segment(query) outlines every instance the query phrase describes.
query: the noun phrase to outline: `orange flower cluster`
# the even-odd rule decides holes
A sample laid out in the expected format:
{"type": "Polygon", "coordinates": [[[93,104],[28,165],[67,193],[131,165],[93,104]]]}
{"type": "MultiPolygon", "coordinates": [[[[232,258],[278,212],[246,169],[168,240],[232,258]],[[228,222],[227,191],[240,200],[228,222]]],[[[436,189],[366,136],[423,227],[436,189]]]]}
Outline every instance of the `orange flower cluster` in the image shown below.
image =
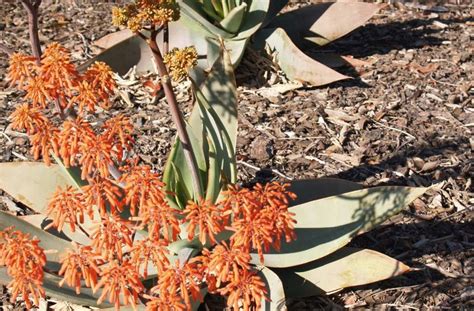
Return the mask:
{"type": "Polygon", "coordinates": [[[192,239],[197,231],[202,245],[209,239],[214,245],[216,241],[215,236],[225,228],[234,233],[230,238],[230,245],[224,242],[215,246],[212,250],[204,249],[203,254],[192,261],[199,265],[202,277],[206,280],[209,291],[223,295],[228,297],[227,303],[228,307],[237,310],[241,305],[245,311],[254,307],[258,309],[266,294],[265,285],[255,271],[250,268],[251,250],[257,250],[261,263],[265,263],[263,253],[271,248],[280,249],[282,237],[287,243],[295,238],[294,231],[294,214],[288,210],[289,199],[296,199],[295,194],[287,190],[289,184],[270,183],[265,185],[258,184],[251,189],[232,186],[224,193],[224,199],[216,205],[204,200],[197,202],[189,202],[187,206],[183,211],[184,216],[183,222],[188,223],[188,238],[192,239]]]}
{"type": "MultiPolygon", "coordinates": [[[[90,245],[73,244],[62,259],[58,274],[63,277],[59,285],[71,286],[80,294],[82,280],[95,292],[102,289],[98,303],[107,299],[118,308],[122,304],[136,306],[140,298],[148,299],[147,310],[186,310],[191,308],[191,301],[202,299],[200,290],[206,282],[210,292],[226,296],[228,308],[249,310],[260,307],[267,294],[264,283],[251,264],[251,251],[257,252],[263,264],[265,252],[271,247],[279,249],[283,239],[288,242],[294,239],[294,214],[288,210],[289,200],[296,196],[288,190],[288,185],[275,183],[257,185],[251,189],[229,186],[221,201],[216,203],[203,199],[189,202],[181,212],[170,206],[169,196],[159,175],[148,165],[139,165],[131,158],[129,166],[122,166],[122,177],[113,180],[110,167],[121,165],[134,143],[132,123],[129,118],[119,115],[109,119],[97,130],[87,121],[89,113],[94,112],[98,106],[106,108],[115,85],[110,68],[101,62],[91,66],[84,74],[80,74],[72,63],[68,51],[58,44],[47,46],[39,67],[32,58],[21,54],[12,55],[8,78],[26,92],[25,99],[27,103],[20,105],[11,116],[13,129],[24,130],[30,137],[35,158],[41,156],[48,165],[51,155],[58,157],[66,167],[80,166],[82,170],[81,178],[88,183],[79,189],[69,186],[58,188],[49,202],[47,213],[52,220],[50,226],[62,231],[67,224],[73,232],[80,228],[91,240],[90,245]],[[196,238],[205,246],[200,256],[187,261],[175,261],[169,245],[180,239],[181,227],[185,228],[188,240],[196,238]],[[64,119],[61,126],[47,118],[43,110],[55,108],[64,119]],[[86,216],[97,222],[90,233],[83,228],[86,216]],[[155,286],[147,291],[142,280],[155,277],[155,286]],[[219,242],[225,230],[232,234],[228,242],[219,242]]],[[[43,267],[47,260],[36,239],[17,231],[7,230],[0,234],[0,264],[6,265],[13,280],[10,285],[14,298],[22,294],[29,309],[32,305],[28,298],[32,295],[35,305],[44,294],[42,287],[43,267]]],[[[136,3],[152,5],[152,1],[144,0],[136,3]]]]}
{"type": "MultiPolygon", "coordinates": [[[[24,99],[27,103],[18,106],[11,116],[12,128],[18,130],[24,130],[31,136],[32,150],[35,159],[42,157],[48,165],[51,163],[50,154],[61,155],[67,167],[75,164],[75,159],[70,158],[81,154],[80,160],[90,167],[95,169],[98,161],[108,162],[110,155],[129,148],[129,143],[125,146],[117,146],[119,140],[112,134],[96,136],[93,130],[87,128],[87,123],[81,118],[66,122],[63,132],[44,116],[42,109],[54,107],[61,116],[64,110],[70,110],[76,108],[80,116],[84,115],[85,111],[94,112],[98,106],[105,109],[110,107],[109,98],[113,93],[116,86],[111,69],[104,63],[95,63],[82,75],[78,73],[76,66],[72,63],[69,52],[56,42],[46,47],[40,65],[36,65],[34,57],[18,53],[12,55],[7,76],[12,85],[16,83],[19,89],[25,91],[24,99]],[[77,132],[70,142],[68,138],[72,132],[77,132]],[[103,151],[107,151],[106,157],[103,151]]],[[[101,173],[105,175],[106,170],[100,165],[101,173]]],[[[125,131],[130,134],[130,128],[127,123],[125,131]]],[[[112,133],[117,133],[116,125],[112,133]]]]}
{"type": "Polygon", "coordinates": [[[31,308],[30,296],[32,296],[35,305],[39,305],[39,299],[45,296],[45,292],[42,286],[44,274],[43,269],[46,263],[46,257],[43,250],[39,245],[40,241],[35,238],[30,238],[29,234],[25,234],[19,231],[15,231],[11,228],[8,228],[0,233],[0,265],[7,266],[7,271],[12,280],[8,285],[12,292],[11,300],[13,303],[20,294],[21,294],[27,308],[31,308]]]}

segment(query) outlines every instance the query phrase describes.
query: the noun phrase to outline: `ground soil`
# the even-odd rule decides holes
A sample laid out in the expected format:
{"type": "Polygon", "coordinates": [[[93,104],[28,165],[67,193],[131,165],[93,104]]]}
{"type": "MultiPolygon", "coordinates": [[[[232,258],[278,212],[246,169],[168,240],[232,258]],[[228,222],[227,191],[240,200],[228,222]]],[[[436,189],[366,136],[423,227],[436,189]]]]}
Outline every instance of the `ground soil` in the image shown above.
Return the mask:
{"type": "MultiPolygon", "coordinates": [[[[334,52],[361,60],[356,67],[344,67],[337,69],[355,78],[323,87],[303,88],[279,95],[271,86],[284,80],[275,66],[254,51],[248,51],[236,74],[239,87],[239,110],[238,165],[239,177],[242,182],[276,179],[282,180],[334,176],[372,186],[385,184],[435,187],[406,210],[372,231],[355,238],[350,245],[370,248],[394,257],[413,267],[414,271],[387,281],[342,291],[327,297],[314,297],[286,302],[289,310],[305,310],[350,308],[405,309],[474,309],[474,256],[473,195],[474,107],[473,97],[474,65],[473,53],[474,21],[474,6],[391,4],[368,23],[345,38],[318,51],[324,53],[334,52]],[[256,56],[260,65],[255,67],[256,56]]],[[[110,24],[110,4],[68,5],[55,4],[42,8],[41,37],[42,42],[58,41],[70,48],[79,63],[100,51],[91,44],[104,34],[117,30],[110,24]]],[[[99,114],[99,120],[119,111],[131,116],[137,129],[137,152],[143,161],[161,169],[176,132],[170,126],[170,116],[163,101],[154,102],[139,90],[128,90],[137,99],[132,107],[118,98],[113,111],[99,114]]],[[[7,66],[7,56],[0,53],[0,162],[31,159],[27,139],[8,130],[7,116],[21,100],[18,93],[8,87],[4,78],[7,66]]],[[[0,19],[1,42],[16,50],[29,51],[26,16],[20,5],[2,4],[0,19]]],[[[189,111],[189,95],[184,90],[179,97],[185,111],[189,111]]],[[[4,289],[0,294],[0,302],[11,307],[4,289]]],[[[217,310],[219,304],[211,298],[207,305],[217,310]]]]}

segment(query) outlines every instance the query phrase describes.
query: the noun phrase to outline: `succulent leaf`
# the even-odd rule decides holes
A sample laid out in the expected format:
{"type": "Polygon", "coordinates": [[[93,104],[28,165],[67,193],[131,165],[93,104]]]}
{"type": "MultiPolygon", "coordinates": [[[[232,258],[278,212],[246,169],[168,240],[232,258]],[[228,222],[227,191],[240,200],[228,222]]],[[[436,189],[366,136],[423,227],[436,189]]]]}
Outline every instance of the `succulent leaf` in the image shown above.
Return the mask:
{"type": "Polygon", "coordinates": [[[268,295],[269,301],[265,300],[261,301],[265,311],[278,310],[283,310],[286,302],[286,298],[284,286],[284,280],[279,277],[275,272],[268,268],[264,267],[257,267],[260,269],[259,274],[262,278],[266,285],[268,291],[268,295]]]}
{"type": "Polygon", "coordinates": [[[291,40],[291,39],[281,27],[276,29],[265,29],[265,31],[261,31],[256,35],[255,42],[256,48],[262,48],[265,43],[273,50],[276,52],[277,61],[281,68],[290,79],[309,83],[313,85],[325,85],[333,82],[351,78],[342,74],[341,74],[313,59],[301,51],[291,40]]]}
{"type": "MultiPolygon", "coordinates": [[[[353,191],[303,203],[288,209],[294,213],[297,222],[295,226],[296,240],[289,243],[283,243],[279,251],[271,250],[264,255],[264,266],[282,268],[304,264],[331,254],[345,245],[356,235],[369,230],[400,211],[415,199],[423,194],[428,188],[416,188],[393,186],[383,186],[353,191]]],[[[258,254],[252,254],[252,263],[259,264],[258,254]]]]}
{"type": "Polygon", "coordinates": [[[246,12],[247,6],[246,2],[232,9],[226,17],[219,22],[220,26],[228,32],[231,33],[237,33],[243,21],[246,12]]]}
{"type": "Polygon", "coordinates": [[[334,253],[310,263],[294,267],[275,269],[270,269],[282,279],[286,295],[291,298],[306,297],[315,295],[328,294],[336,292],[344,288],[363,285],[387,279],[407,272],[411,269],[401,262],[393,258],[372,250],[344,247],[334,253]]]}
{"type": "Polygon", "coordinates": [[[321,3],[307,6],[281,14],[275,17],[267,28],[283,28],[298,47],[308,43],[311,47],[318,46],[322,46],[342,37],[362,25],[376,13],[386,5],[383,4],[356,2],[332,2],[328,3],[321,3]]]}
{"type": "Polygon", "coordinates": [[[45,213],[49,200],[52,196],[58,187],[74,186],[71,179],[59,165],[53,165],[49,166],[40,162],[10,162],[6,163],[0,163],[0,188],[12,196],[15,200],[19,201],[30,208],[39,213],[45,213]]]}

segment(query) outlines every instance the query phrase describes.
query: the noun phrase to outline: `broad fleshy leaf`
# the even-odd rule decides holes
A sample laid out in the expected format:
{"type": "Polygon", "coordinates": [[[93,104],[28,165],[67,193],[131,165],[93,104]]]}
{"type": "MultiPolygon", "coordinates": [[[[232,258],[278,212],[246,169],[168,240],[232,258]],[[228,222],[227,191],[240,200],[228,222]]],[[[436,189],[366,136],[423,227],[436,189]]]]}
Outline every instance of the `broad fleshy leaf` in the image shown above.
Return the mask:
{"type": "Polygon", "coordinates": [[[279,15],[269,24],[268,28],[283,28],[297,45],[322,46],[342,37],[362,25],[383,7],[385,4],[368,3],[358,2],[331,2],[329,3],[321,3],[302,7],[279,15]]]}
{"type": "Polygon", "coordinates": [[[32,209],[43,214],[46,210],[48,202],[58,187],[75,186],[69,177],[59,165],[55,165],[47,166],[43,163],[39,162],[10,162],[6,163],[0,163],[0,189],[6,192],[16,200],[22,203],[32,209]]]}
{"type": "MultiPolygon", "coordinates": [[[[45,231],[51,234],[58,237],[68,241],[74,241],[84,245],[89,245],[92,240],[79,230],[77,230],[74,232],[71,231],[69,226],[65,225],[62,229],[62,232],[58,232],[55,228],[51,228],[45,231]]],[[[19,218],[25,221],[42,230],[49,224],[53,221],[49,219],[43,214],[35,214],[33,215],[19,216],[19,218]]]]}
{"type": "Polygon", "coordinates": [[[286,303],[286,297],[284,287],[284,280],[279,277],[275,272],[268,268],[264,267],[257,267],[258,270],[260,268],[259,275],[265,283],[268,292],[267,297],[270,301],[264,299],[261,301],[264,311],[283,310],[286,303]]]}
{"type": "MultiPolygon", "coordinates": [[[[282,243],[280,251],[270,250],[265,256],[264,265],[268,267],[289,267],[307,263],[331,254],[345,245],[357,234],[368,231],[400,211],[415,199],[424,193],[428,188],[417,188],[393,186],[383,186],[353,191],[307,202],[291,207],[290,211],[296,214],[295,218],[297,222],[295,226],[296,240],[289,243],[282,243]]],[[[252,263],[259,264],[258,254],[252,254],[252,263]]]]}
{"type": "Polygon", "coordinates": [[[368,284],[394,277],[409,271],[411,269],[401,262],[393,258],[372,250],[345,247],[332,254],[318,260],[300,266],[278,269],[273,268],[272,271],[278,275],[283,282],[285,293],[288,297],[295,298],[334,293],[344,288],[368,284]]]}
{"type": "Polygon", "coordinates": [[[290,206],[294,206],[311,201],[320,199],[353,191],[363,189],[363,185],[342,179],[322,177],[324,178],[300,180],[295,180],[291,181],[289,190],[295,193],[298,197],[290,202],[290,206]]]}
{"type": "Polygon", "coordinates": [[[237,33],[240,28],[246,12],[247,8],[247,4],[245,2],[231,10],[227,16],[219,23],[221,27],[230,33],[237,33]]]}
{"type": "Polygon", "coordinates": [[[292,41],[286,32],[280,27],[275,29],[266,29],[257,33],[255,40],[255,46],[259,49],[263,48],[266,43],[276,54],[276,58],[278,63],[281,68],[290,79],[309,83],[315,86],[325,85],[333,82],[350,78],[324,65],[313,59],[301,51],[292,41]]]}

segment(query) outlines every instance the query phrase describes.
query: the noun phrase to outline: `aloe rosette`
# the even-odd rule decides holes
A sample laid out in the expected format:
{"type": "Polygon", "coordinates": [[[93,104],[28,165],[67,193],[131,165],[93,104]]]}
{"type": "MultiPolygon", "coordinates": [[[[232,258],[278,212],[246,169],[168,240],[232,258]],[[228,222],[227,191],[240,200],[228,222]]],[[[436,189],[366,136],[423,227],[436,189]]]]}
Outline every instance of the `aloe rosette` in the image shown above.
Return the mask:
{"type": "MultiPolygon", "coordinates": [[[[290,79],[315,85],[323,85],[350,78],[330,68],[335,64],[347,63],[340,55],[326,53],[317,53],[317,49],[344,36],[363,24],[384,6],[380,4],[355,2],[331,2],[308,5],[298,9],[283,11],[288,2],[287,0],[228,0],[223,1],[205,0],[201,1],[191,0],[179,0],[182,18],[169,24],[170,46],[181,47],[194,45],[203,58],[194,73],[195,79],[200,81],[202,70],[211,66],[219,55],[220,42],[223,41],[230,54],[231,60],[234,67],[238,65],[248,44],[259,50],[267,48],[274,53],[278,64],[290,79]],[[311,57],[304,53],[305,50],[312,51],[311,57]]],[[[151,53],[144,42],[128,29],[107,35],[96,42],[97,45],[107,49],[91,61],[99,60],[107,63],[118,72],[124,73],[136,65],[139,72],[154,70],[151,53]]],[[[162,37],[157,37],[158,44],[162,44],[162,37]]]]}

